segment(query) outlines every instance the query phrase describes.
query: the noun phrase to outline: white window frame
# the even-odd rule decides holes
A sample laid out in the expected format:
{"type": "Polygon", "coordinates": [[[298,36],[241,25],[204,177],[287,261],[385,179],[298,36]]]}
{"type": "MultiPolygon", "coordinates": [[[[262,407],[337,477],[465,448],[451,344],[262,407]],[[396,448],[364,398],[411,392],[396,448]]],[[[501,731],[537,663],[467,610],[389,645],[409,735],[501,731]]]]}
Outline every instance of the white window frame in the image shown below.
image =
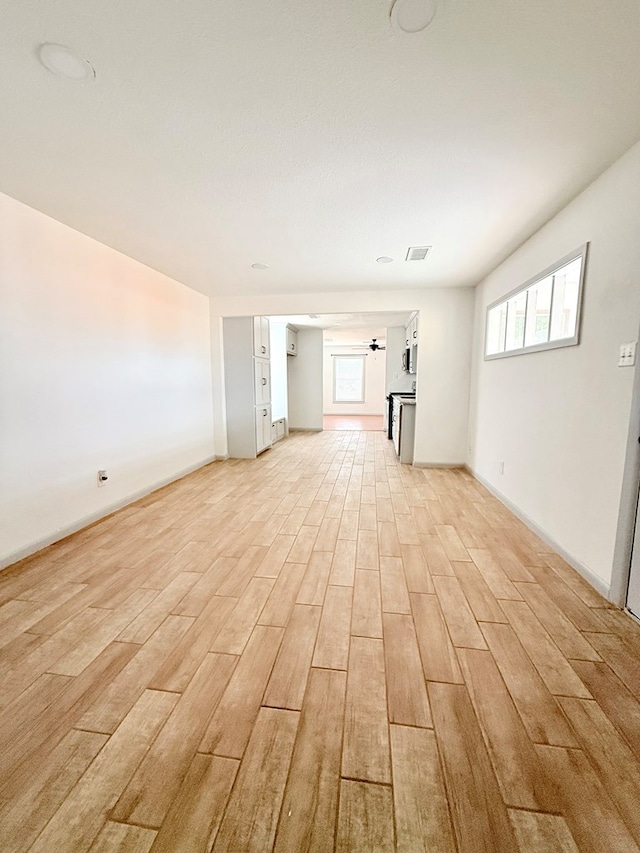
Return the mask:
{"type": "MultiPolygon", "coordinates": [[[[581,246],[510,292],[496,300],[487,306],[485,318],[484,355],[485,361],[515,356],[535,352],[578,345],[580,340],[583,289],[588,247],[588,242],[581,246]],[[487,353],[489,321],[490,312],[501,305],[505,305],[516,296],[526,291],[578,258],[582,259],[581,263],[576,311],[576,320],[575,333],[570,337],[563,338],[532,345],[520,347],[489,354],[487,353]]],[[[549,330],[551,330],[553,315],[553,283],[552,285],[549,319],[549,330]]],[[[527,315],[525,308],[524,324],[526,334],[527,315]]],[[[507,315],[505,326],[509,323],[507,315]]]]}
{"type": "Polygon", "coordinates": [[[365,401],[366,364],[366,354],[350,355],[335,354],[333,357],[333,404],[363,404],[365,401]],[[358,359],[361,363],[362,384],[361,387],[362,392],[361,399],[355,400],[347,400],[337,399],[336,386],[336,359],[345,360],[351,360],[358,359]]]}

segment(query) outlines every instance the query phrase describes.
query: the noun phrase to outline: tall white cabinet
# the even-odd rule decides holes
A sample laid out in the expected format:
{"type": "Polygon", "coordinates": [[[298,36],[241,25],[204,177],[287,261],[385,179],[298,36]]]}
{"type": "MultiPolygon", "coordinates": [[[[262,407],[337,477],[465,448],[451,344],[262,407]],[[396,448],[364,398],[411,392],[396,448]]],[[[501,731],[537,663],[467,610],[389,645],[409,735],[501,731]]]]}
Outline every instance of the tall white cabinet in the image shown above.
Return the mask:
{"type": "Polygon", "coordinates": [[[234,458],[253,458],[272,445],[271,394],[269,320],[265,317],[233,317],[223,319],[225,391],[227,416],[228,454],[234,458]]]}

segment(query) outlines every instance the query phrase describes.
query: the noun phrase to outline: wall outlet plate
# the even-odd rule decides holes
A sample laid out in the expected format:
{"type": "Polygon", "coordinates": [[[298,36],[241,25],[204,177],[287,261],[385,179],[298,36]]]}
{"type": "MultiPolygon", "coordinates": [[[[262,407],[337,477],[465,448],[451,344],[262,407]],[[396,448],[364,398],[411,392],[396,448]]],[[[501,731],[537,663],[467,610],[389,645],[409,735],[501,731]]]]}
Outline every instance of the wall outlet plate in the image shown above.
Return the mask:
{"type": "Polygon", "coordinates": [[[620,345],[618,366],[622,367],[633,366],[635,365],[637,341],[620,345]]]}

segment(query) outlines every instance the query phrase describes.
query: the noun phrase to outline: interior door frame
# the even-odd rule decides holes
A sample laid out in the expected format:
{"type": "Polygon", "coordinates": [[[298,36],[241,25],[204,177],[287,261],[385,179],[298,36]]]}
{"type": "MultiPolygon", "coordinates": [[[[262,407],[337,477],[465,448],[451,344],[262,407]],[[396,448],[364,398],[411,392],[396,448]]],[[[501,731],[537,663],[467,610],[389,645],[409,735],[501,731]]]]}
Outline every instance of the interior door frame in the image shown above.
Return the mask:
{"type": "MultiPolygon", "coordinates": [[[[634,535],[637,517],[640,485],[640,363],[637,356],[635,368],[630,419],[629,424],[622,486],[609,596],[611,602],[622,608],[626,605],[630,574],[634,535]]],[[[636,547],[640,549],[640,542],[636,542],[636,547]]]]}

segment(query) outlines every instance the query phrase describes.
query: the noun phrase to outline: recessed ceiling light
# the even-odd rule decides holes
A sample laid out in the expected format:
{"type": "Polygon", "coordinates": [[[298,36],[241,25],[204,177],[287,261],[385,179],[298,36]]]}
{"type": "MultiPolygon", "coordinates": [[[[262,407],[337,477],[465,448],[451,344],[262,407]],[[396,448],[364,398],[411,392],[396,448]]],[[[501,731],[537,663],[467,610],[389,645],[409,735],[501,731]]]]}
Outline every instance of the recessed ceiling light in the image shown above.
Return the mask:
{"type": "Polygon", "coordinates": [[[427,28],[432,21],[436,13],[437,8],[437,4],[436,0],[395,0],[390,12],[390,16],[392,23],[405,33],[417,33],[427,28]]]}
{"type": "Polygon", "coordinates": [[[269,268],[268,265],[261,263],[254,263],[251,265],[253,269],[260,270],[265,270],[269,268]]]}
{"type": "Polygon", "coordinates": [[[376,262],[380,264],[385,264],[393,262],[394,259],[390,257],[386,256],[381,256],[376,259],[376,262]]]}
{"type": "Polygon", "coordinates": [[[38,55],[41,62],[50,72],[58,76],[77,82],[95,79],[96,73],[92,65],[69,48],[58,44],[46,43],[41,45],[38,51],[38,55]]]}

